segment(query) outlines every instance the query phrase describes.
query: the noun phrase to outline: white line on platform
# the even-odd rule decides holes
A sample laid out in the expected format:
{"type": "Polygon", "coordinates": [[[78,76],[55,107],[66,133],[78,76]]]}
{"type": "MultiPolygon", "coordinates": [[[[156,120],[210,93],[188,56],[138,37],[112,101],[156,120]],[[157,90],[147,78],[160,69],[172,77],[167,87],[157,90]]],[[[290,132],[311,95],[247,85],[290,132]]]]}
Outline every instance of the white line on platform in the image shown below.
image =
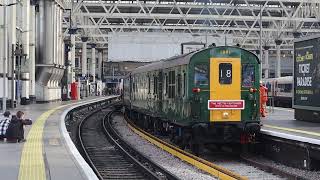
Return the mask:
{"type": "MultiPolygon", "coordinates": [[[[290,112],[294,112],[294,109],[290,108],[285,108],[277,107],[273,107],[274,110],[286,111],[290,112]]],[[[268,111],[273,108],[269,106],[267,106],[267,109],[268,111]]]]}
{"type": "Polygon", "coordinates": [[[260,133],[268,135],[282,138],[290,140],[294,140],[296,141],[308,143],[318,145],[320,145],[320,139],[316,139],[307,137],[304,137],[296,135],[284,133],[270,130],[262,129],[261,129],[260,133]]]}

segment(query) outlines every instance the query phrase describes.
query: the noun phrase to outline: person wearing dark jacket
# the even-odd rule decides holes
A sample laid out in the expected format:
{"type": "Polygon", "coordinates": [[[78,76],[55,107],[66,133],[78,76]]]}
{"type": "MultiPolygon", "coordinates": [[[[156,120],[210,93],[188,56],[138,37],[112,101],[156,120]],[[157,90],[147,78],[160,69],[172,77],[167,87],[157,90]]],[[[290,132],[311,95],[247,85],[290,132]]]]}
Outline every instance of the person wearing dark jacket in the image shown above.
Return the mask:
{"type": "Polygon", "coordinates": [[[32,123],[32,121],[28,119],[23,119],[24,114],[22,111],[18,111],[15,116],[12,116],[12,118],[7,130],[6,133],[7,142],[24,142],[26,141],[24,138],[24,125],[31,125],[32,123]]]}
{"type": "Polygon", "coordinates": [[[3,117],[0,118],[0,141],[4,141],[5,136],[6,132],[7,129],[9,125],[11,120],[10,115],[11,113],[9,111],[5,111],[7,112],[4,112],[3,117]]]}

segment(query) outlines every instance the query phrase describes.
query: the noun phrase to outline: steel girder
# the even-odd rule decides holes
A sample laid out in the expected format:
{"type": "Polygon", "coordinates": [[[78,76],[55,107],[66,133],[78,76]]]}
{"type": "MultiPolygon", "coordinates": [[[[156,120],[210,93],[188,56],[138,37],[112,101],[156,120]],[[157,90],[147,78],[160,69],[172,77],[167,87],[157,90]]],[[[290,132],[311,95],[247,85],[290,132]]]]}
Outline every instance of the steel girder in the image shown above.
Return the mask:
{"type": "MultiPolygon", "coordinates": [[[[65,5],[73,10],[71,14],[73,21],[72,25],[82,29],[81,35],[84,34],[92,38],[93,42],[104,44],[108,42],[107,37],[114,33],[121,32],[151,32],[186,33],[199,36],[210,35],[224,37],[226,35],[233,38],[234,44],[239,44],[243,47],[249,49],[259,49],[260,29],[260,13],[262,13],[262,44],[271,47],[271,50],[276,49],[275,39],[279,39],[283,41],[280,49],[287,50],[292,50],[294,35],[299,35],[306,36],[320,32],[320,4],[319,0],[182,0],[142,0],[123,1],[119,0],[107,1],[98,0],[94,1],[86,0],[79,0],[72,3],[70,1],[65,1],[65,5]]],[[[65,13],[64,26],[66,28],[70,26],[69,14],[65,13]]]]}

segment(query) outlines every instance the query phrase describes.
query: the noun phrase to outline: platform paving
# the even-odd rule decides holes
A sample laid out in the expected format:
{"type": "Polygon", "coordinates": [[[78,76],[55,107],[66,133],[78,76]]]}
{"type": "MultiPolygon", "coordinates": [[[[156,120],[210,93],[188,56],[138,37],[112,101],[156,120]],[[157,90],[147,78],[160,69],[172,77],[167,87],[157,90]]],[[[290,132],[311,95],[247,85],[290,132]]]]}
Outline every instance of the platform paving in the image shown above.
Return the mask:
{"type": "Polygon", "coordinates": [[[69,152],[62,138],[60,131],[60,117],[65,109],[74,105],[95,99],[101,99],[98,97],[90,97],[80,101],[67,101],[45,104],[32,104],[18,107],[10,112],[13,114],[19,110],[25,112],[25,118],[31,118],[33,121],[33,126],[25,126],[25,138],[27,138],[27,142],[23,143],[12,143],[0,142],[0,179],[11,180],[19,179],[33,180],[37,179],[44,180],[42,179],[61,180],[65,179],[68,180],[77,180],[86,179],[84,175],[79,168],[75,160],[69,152]],[[44,172],[40,172],[36,169],[41,166],[44,166],[44,172]],[[41,158],[39,154],[42,154],[44,160],[41,164],[41,158]],[[39,176],[35,176],[35,174],[41,174],[39,176]],[[61,105],[63,108],[58,109],[61,105]],[[36,152],[38,148],[40,152],[36,152]],[[26,168],[27,165],[30,169],[26,168]]]}
{"type": "Polygon", "coordinates": [[[310,138],[318,140],[320,140],[320,124],[312,122],[300,121],[294,119],[294,109],[286,108],[275,108],[273,112],[269,112],[266,118],[262,118],[262,121],[261,119],[263,126],[261,130],[278,132],[296,136],[299,136],[305,138],[310,138]]]}

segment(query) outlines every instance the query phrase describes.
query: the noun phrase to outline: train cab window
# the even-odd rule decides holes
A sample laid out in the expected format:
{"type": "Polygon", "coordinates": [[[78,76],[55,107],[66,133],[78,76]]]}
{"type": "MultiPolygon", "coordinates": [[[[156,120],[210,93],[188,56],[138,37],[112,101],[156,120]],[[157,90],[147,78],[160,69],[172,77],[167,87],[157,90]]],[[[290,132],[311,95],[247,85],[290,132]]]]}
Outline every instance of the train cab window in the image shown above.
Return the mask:
{"type": "Polygon", "coordinates": [[[254,85],[255,79],[255,69],[253,65],[244,64],[242,67],[242,86],[245,87],[252,87],[254,85]]]}
{"type": "Polygon", "coordinates": [[[195,86],[204,86],[208,85],[209,80],[208,79],[208,65],[206,64],[196,64],[194,68],[194,82],[195,86]]]}
{"type": "Polygon", "coordinates": [[[230,63],[220,63],[219,66],[219,83],[222,84],[232,84],[232,64],[230,63]]]}

